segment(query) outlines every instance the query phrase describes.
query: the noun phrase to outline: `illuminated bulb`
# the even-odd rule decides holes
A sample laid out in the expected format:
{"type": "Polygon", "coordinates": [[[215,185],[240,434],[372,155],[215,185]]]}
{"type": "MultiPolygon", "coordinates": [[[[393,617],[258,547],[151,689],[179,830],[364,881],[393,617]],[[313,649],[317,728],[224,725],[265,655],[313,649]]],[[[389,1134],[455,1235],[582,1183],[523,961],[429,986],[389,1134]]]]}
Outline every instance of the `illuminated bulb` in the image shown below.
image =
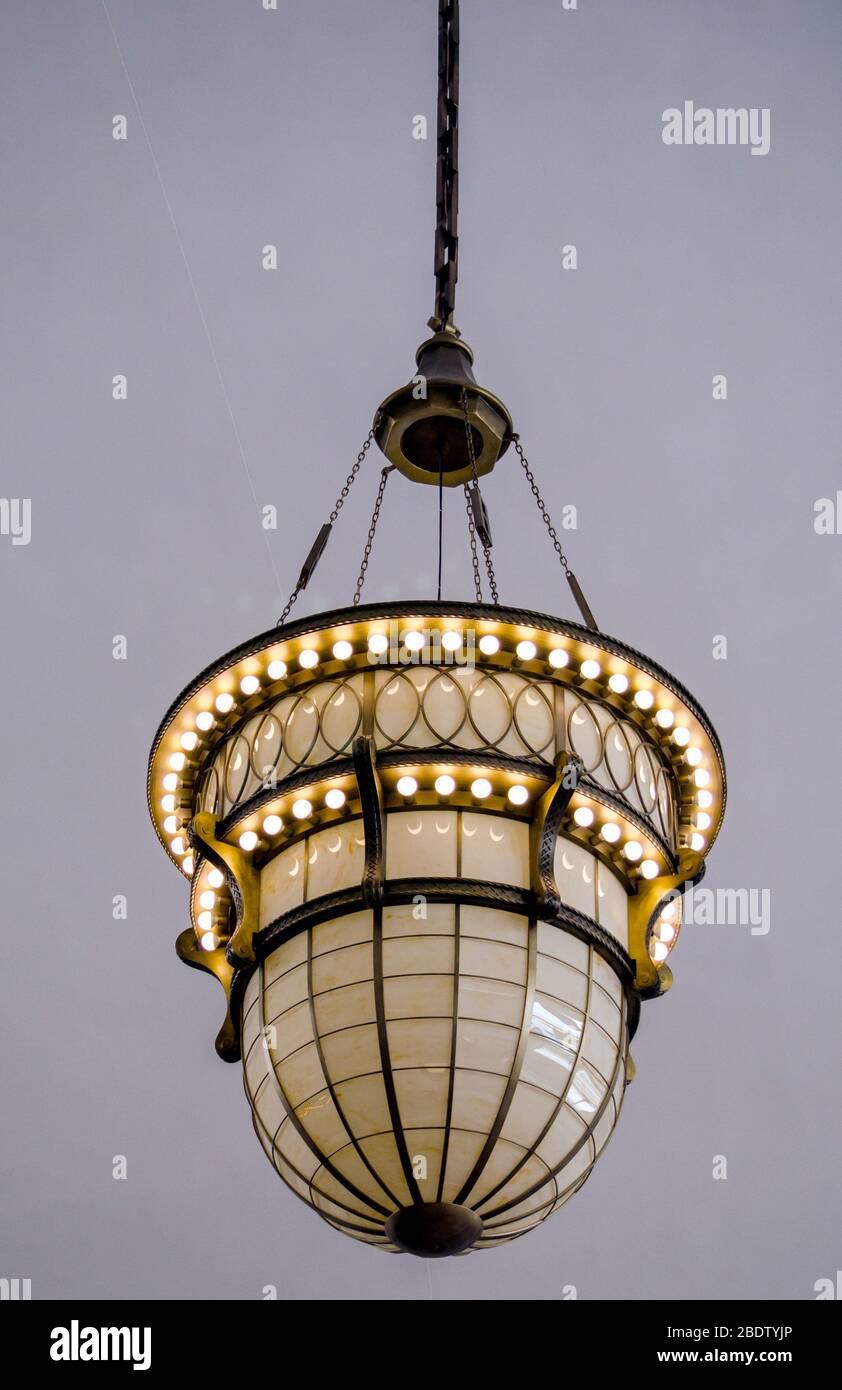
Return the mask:
{"type": "Polygon", "coordinates": [[[216,902],[216,894],[212,891],[203,891],[199,897],[199,903],[201,908],[206,909],[213,909],[216,902]]]}
{"type": "Polygon", "coordinates": [[[318,652],[312,649],[305,649],[300,652],[298,659],[299,665],[304,669],[312,669],[318,665],[319,659],[318,652]]]}
{"type": "Polygon", "coordinates": [[[170,846],[174,854],[181,857],[185,852],[185,844],[184,839],[180,834],[171,840],[170,846]]]}
{"type": "Polygon", "coordinates": [[[712,792],[701,790],[697,792],[696,800],[700,808],[708,808],[712,806],[713,800],[712,792]]]}
{"type": "Polygon", "coordinates": [[[686,750],[685,756],[687,763],[691,766],[697,766],[702,760],[702,751],[696,747],[691,747],[686,750]]]}
{"type": "Polygon", "coordinates": [[[685,726],[678,726],[674,731],[672,736],[675,743],[680,747],[686,746],[690,740],[690,732],[685,726]]]}
{"type": "Polygon", "coordinates": [[[388,648],[388,638],[383,633],[373,633],[368,640],[368,649],[371,654],[377,656],[382,655],[388,648]]]}
{"type": "Polygon", "coordinates": [[[281,679],[286,675],[287,669],[287,664],[282,660],[276,659],[269,663],[267,670],[268,675],[271,680],[277,680],[281,679]]]}
{"type": "Polygon", "coordinates": [[[601,836],[609,843],[615,843],[620,839],[621,833],[620,827],[617,823],[608,822],[601,827],[601,836]]]}
{"type": "Polygon", "coordinates": [[[516,805],[522,805],[527,802],[529,795],[528,789],[521,784],[515,784],[508,790],[508,799],[511,804],[516,805]]]}
{"type": "Polygon", "coordinates": [[[711,817],[705,812],[699,811],[694,818],[694,823],[699,830],[704,830],[709,829],[711,822],[711,817]]]}
{"type": "Polygon", "coordinates": [[[699,833],[693,833],[690,838],[690,848],[696,852],[700,852],[704,849],[706,841],[704,836],[699,833]]]}
{"type": "Polygon", "coordinates": [[[258,678],[254,675],[248,675],[243,677],[240,683],[240,689],[244,695],[249,696],[255,693],[259,688],[260,683],[258,678]]]}
{"type": "Polygon", "coordinates": [[[415,630],[411,630],[406,633],[404,637],[404,643],[407,649],[411,652],[417,652],[423,650],[425,643],[425,638],[422,632],[415,630]]]}
{"type": "Polygon", "coordinates": [[[205,911],[199,914],[197,919],[199,927],[208,932],[212,927],[213,923],[212,913],[205,911]]]}
{"type": "Polygon", "coordinates": [[[499,651],[500,645],[499,639],[495,636],[490,634],[486,634],[479,639],[479,648],[482,654],[488,656],[494,655],[499,651]]]}
{"type": "Polygon", "coordinates": [[[246,851],[250,851],[254,849],[258,842],[258,835],[253,831],[247,830],[242,833],[239,838],[239,844],[242,849],[246,851]]]}
{"type": "Polygon", "coordinates": [[[169,766],[177,772],[183,770],[186,760],[183,752],[176,752],[171,755],[169,759],[169,766]]]}
{"type": "Polygon", "coordinates": [[[178,785],[178,779],[176,773],[167,773],[163,779],[163,786],[166,792],[174,792],[178,785]]]}
{"type": "Polygon", "coordinates": [[[567,651],[564,648],[558,647],[550,650],[548,657],[549,662],[552,667],[556,669],[560,669],[567,666],[569,659],[567,651]]]}
{"type": "Polygon", "coordinates": [[[664,961],[670,952],[668,946],[661,942],[655,942],[652,948],[651,953],[652,959],[657,963],[664,961]]]}
{"type": "Polygon", "coordinates": [[[350,642],[341,638],[334,645],[331,652],[336,660],[347,660],[353,655],[353,648],[350,642]]]}
{"type": "Polygon", "coordinates": [[[659,868],[657,862],[651,859],[643,859],[640,864],[640,870],[643,877],[647,879],[652,879],[658,876],[659,868]]]}
{"type": "Polygon", "coordinates": [[[642,710],[647,710],[651,708],[654,703],[654,694],[649,690],[642,689],[637,692],[635,696],[635,704],[642,710]]]}
{"type": "Polygon", "coordinates": [[[192,876],[194,869],[194,862],[192,854],[188,854],[184,859],[180,867],[187,876],[192,876]]]}
{"type": "Polygon", "coordinates": [[[164,819],[163,826],[165,833],[169,834],[173,834],[179,829],[179,823],[177,817],[173,815],[169,815],[164,819]]]}
{"type": "Polygon", "coordinates": [[[188,751],[192,751],[197,745],[198,741],[198,737],[196,733],[192,731],[187,731],[181,735],[180,740],[182,748],[188,751]]]}
{"type": "Polygon", "coordinates": [[[710,780],[710,775],[708,771],[702,768],[697,768],[694,774],[694,779],[696,787],[706,787],[710,780]]]}
{"type": "Polygon", "coordinates": [[[615,673],[609,679],[608,683],[610,688],[614,693],[623,694],[628,690],[629,684],[628,678],[624,675],[620,673],[615,673]]]}
{"type": "Polygon", "coordinates": [[[222,872],[215,868],[210,870],[208,877],[208,882],[212,888],[218,889],[222,887],[224,882],[224,876],[222,872]]]}
{"type": "Polygon", "coordinates": [[[462,634],[454,630],[447,630],[442,633],[441,640],[441,644],[444,650],[454,652],[458,650],[462,644],[462,634]]]}
{"type": "Polygon", "coordinates": [[[472,795],[477,799],[483,799],[489,796],[492,789],[491,784],[486,778],[476,778],[471,785],[472,795]]]}
{"type": "Polygon", "coordinates": [[[588,680],[594,680],[598,678],[601,672],[600,664],[595,660],[591,659],[587,659],[581,663],[581,675],[588,680]]]}
{"type": "Polygon", "coordinates": [[[665,903],[661,911],[659,923],[670,923],[676,920],[678,913],[679,901],[678,897],[674,897],[665,903]]]}
{"type": "Polygon", "coordinates": [[[213,727],[215,721],[213,715],[208,711],[202,711],[196,717],[195,723],[199,730],[206,731],[213,727]]]}
{"type": "Polygon", "coordinates": [[[216,708],[219,712],[224,714],[230,711],[234,704],[234,697],[228,692],[224,692],[217,697],[215,701],[216,708]]]}
{"type": "Polygon", "coordinates": [[[573,818],[575,823],[579,826],[585,828],[591,826],[594,820],[594,813],[590,808],[583,806],[577,808],[574,812],[573,818]]]}
{"type": "Polygon", "coordinates": [[[676,934],[674,926],[669,922],[663,919],[659,919],[656,928],[657,936],[662,942],[669,943],[674,940],[676,934]]]}
{"type": "Polygon", "coordinates": [[[161,805],[164,812],[171,813],[175,811],[175,796],[171,794],[167,794],[162,798],[161,805]]]}
{"type": "Polygon", "coordinates": [[[656,723],[663,729],[668,729],[672,727],[674,723],[675,717],[672,711],[667,709],[659,709],[655,716],[656,723]]]}
{"type": "Polygon", "coordinates": [[[534,659],[537,653],[537,649],[533,641],[527,640],[519,642],[516,648],[516,654],[519,659],[525,661],[534,659]]]}
{"type": "Polygon", "coordinates": [[[455,789],[455,780],[449,775],[441,775],[436,780],[434,785],[437,793],[442,796],[449,796],[455,789]]]}
{"type": "Polygon", "coordinates": [[[308,800],[303,798],[295,801],[292,806],[292,813],[295,818],[300,820],[307,819],[312,814],[312,803],[308,800]]]}
{"type": "Polygon", "coordinates": [[[283,823],[280,817],[274,814],[270,814],[264,820],[262,824],[262,829],[265,834],[269,836],[273,836],[280,832],[283,823]]]}
{"type": "Polygon", "coordinates": [[[397,790],[399,794],[404,797],[410,797],[414,795],[417,790],[417,780],[410,776],[401,776],[397,782],[397,790]]]}
{"type": "Polygon", "coordinates": [[[626,858],[632,862],[637,862],[642,857],[642,847],[640,843],[634,840],[628,840],[623,848],[623,852],[626,858]]]}
{"type": "Polygon", "coordinates": [[[325,794],[325,803],[328,808],[336,810],[342,807],[346,800],[346,795],[340,788],[332,788],[325,794]]]}
{"type": "Polygon", "coordinates": [[[211,930],[202,934],[200,941],[202,949],[208,952],[213,951],[216,947],[216,942],[214,934],[211,930]]]}

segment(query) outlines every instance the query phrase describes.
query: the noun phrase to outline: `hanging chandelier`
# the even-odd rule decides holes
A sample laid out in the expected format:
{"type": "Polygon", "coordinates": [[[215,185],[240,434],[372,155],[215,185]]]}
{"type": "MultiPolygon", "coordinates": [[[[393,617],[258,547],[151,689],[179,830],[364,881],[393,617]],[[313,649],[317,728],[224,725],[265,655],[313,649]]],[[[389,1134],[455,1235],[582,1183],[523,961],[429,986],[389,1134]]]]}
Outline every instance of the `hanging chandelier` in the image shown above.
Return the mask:
{"type": "Polygon", "coordinates": [[[181,960],[216,977],[228,1003],[215,1049],[225,1061],[241,1061],[256,1135],[283,1182],[336,1230],[382,1249],[435,1257],[505,1244],[543,1221],[579,1190],[612,1133],[634,1068],[628,1051],[642,1003],[668,990],[684,887],[700,878],[725,807],[725,773],[718,739],[694,698],[660,666],[600,631],[568,563],[506,406],[474,379],[472,353],[453,323],[457,266],[459,0],[440,0],[435,311],[412,380],[385,399],[277,624],[211,664],[177,697],[156,734],[149,761],[148,802],[159,839],[190,885],[190,923],[175,943],[181,960]],[[361,598],[385,488],[393,473],[440,491],[460,490],[476,601],[442,600],[440,531],[438,598],[363,605],[361,598]],[[582,619],[571,621],[504,606],[499,602],[488,511],[478,483],[511,447],[524,473],[582,619]],[[352,603],[348,608],[290,621],[373,443],[386,455],[352,603]]]}

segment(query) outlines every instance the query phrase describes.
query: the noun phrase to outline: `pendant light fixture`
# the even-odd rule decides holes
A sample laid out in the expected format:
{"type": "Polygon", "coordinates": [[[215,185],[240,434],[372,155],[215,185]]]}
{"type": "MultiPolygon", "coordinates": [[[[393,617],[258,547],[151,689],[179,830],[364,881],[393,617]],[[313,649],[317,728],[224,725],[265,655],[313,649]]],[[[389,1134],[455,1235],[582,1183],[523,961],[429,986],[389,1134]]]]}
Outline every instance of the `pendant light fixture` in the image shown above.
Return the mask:
{"type": "Polygon", "coordinates": [[[277,624],[207,667],[176,699],[157,732],[149,761],[148,802],[159,839],[190,885],[190,923],[175,943],[181,960],[218,978],[228,1007],[215,1047],[225,1061],[241,1061],[257,1139],[285,1184],[337,1231],[383,1249],[436,1257],[505,1244],[543,1221],[579,1190],[613,1131],[633,1069],[628,1049],[643,1002],[663,994],[672,981],[668,960],[680,932],[682,889],[699,878],[724,812],[725,776],[719,742],[699,704],[665,669],[600,631],[571,570],[506,407],[474,378],[472,354],[453,323],[457,268],[459,2],[440,0],[435,311],[411,381],[386,397],[277,624]],[[461,492],[476,601],[431,600],[362,604],[361,597],[385,488],[394,471],[416,484],[461,492]],[[510,451],[524,473],[582,619],[570,621],[505,606],[498,599],[489,516],[478,482],[510,451]],[[373,444],[386,455],[352,604],[347,608],[290,621],[373,444]]]}

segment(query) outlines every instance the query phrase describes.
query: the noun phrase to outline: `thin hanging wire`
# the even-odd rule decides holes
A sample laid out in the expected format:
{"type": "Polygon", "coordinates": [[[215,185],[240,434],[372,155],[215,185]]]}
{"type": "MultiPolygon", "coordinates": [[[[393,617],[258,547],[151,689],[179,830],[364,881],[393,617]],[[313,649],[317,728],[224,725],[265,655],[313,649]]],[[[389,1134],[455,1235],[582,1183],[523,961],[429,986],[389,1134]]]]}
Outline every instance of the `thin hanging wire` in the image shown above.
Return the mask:
{"type": "Polygon", "coordinates": [[[577,579],[571,568],[525,455],[518,434],[512,434],[512,440],[536,503],[562,567],[569,586],[586,625],[591,628],[598,631],[598,625],[577,579]]]}
{"type": "Polygon", "coordinates": [[[389,475],[394,469],[395,465],[388,465],[382,469],[379,486],[367,538],[362,561],[354,593],[353,606],[359,605],[368,567],[386,485],[389,475]]]}
{"type": "Polygon", "coordinates": [[[365,457],[373,442],[381,417],[379,410],[362,446],[330,513],[329,520],[322,528],[317,539],[308,556],[295,587],[290,595],[285,607],[277,622],[276,627],[283,627],[300,594],[305,588],[329,538],[330,532],[342,509],[352,486],[363,464],[365,457]]]}
{"type": "MultiPolygon", "coordinates": [[[[479,491],[478,478],[472,430],[469,415],[468,398],[464,386],[461,392],[461,401],[464,418],[467,446],[471,467],[473,486],[479,491]]],[[[481,537],[487,574],[492,601],[495,606],[499,606],[499,597],[491,553],[491,548],[481,537]]],[[[470,530],[472,546],[472,552],[475,561],[476,531],[471,515],[470,520],[470,530]]],[[[469,511],[472,511],[470,494],[466,483],[465,488],[469,511]]]]}

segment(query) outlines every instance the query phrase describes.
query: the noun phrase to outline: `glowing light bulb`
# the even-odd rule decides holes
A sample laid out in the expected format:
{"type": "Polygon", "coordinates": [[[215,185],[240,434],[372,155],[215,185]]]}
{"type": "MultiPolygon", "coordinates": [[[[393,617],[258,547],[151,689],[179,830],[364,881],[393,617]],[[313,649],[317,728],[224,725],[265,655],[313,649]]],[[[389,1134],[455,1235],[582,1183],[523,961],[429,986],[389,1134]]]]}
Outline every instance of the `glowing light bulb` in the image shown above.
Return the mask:
{"type": "Polygon", "coordinates": [[[171,794],[167,794],[162,798],[161,803],[162,809],[167,813],[171,813],[175,811],[175,796],[171,794]]]}
{"type": "Polygon", "coordinates": [[[643,877],[647,879],[653,879],[658,876],[659,870],[659,865],[655,860],[649,859],[643,859],[640,864],[640,871],[643,877]]]}
{"type": "Polygon", "coordinates": [[[701,768],[697,768],[694,774],[694,779],[696,787],[705,787],[709,784],[710,778],[710,773],[705,769],[701,768]]]}
{"type": "Polygon", "coordinates": [[[523,640],[517,644],[516,650],[516,654],[519,659],[523,661],[528,661],[534,659],[537,653],[537,649],[535,643],[530,640],[523,640]]]}
{"type": "Polygon", "coordinates": [[[176,752],[171,755],[169,759],[169,766],[177,772],[183,770],[186,760],[183,752],[176,752]]]}
{"type": "Polygon", "coordinates": [[[668,729],[673,726],[675,719],[674,713],[670,710],[662,708],[658,710],[655,716],[656,723],[663,729],[668,729]]]}
{"type": "Polygon", "coordinates": [[[404,636],[404,643],[408,651],[413,652],[421,651],[425,645],[425,637],[423,633],[417,630],[409,630],[404,636]]]}
{"type": "Polygon", "coordinates": [[[397,782],[397,790],[399,794],[404,797],[410,797],[414,795],[417,790],[417,782],[415,778],[407,775],[399,778],[397,782]]]}
{"type": "Polygon", "coordinates": [[[621,694],[625,693],[629,687],[629,682],[627,677],[621,673],[614,673],[609,679],[608,683],[610,688],[614,693],[621,694]]]}
{"type": "Polygon", "coordinates": [[[697,792],[696,799],[700,808],[710,808],[713,803],[713,798],[712,793],[706,790],[700,790],[697,792]]]}
{"type": "Polygon", "coordinates": [[[195,721],[197,728],[202,731],[206,731],[212,728],[215,722],[213,714],[209,711],[201,711],[196,717],[195,721]]]}
{"type": "Polygon", "coordinates": [[[177,835],[170,841],[170,846],[174,854],[181,857],[185,852],[186,848],[183,836],[177,835]]]}
{"type": "Polygon", "coordinates": [[[174,773],[168,773],[163,778],[163,786],[166,792],[173,792],[177,789],[178,783],[178,776],[174,773]]]}
{"type": "Polygon", "coordinates": [[[631,862],[636,862],[641,859],[643,851],[640,842],[633,840],[628,840],[623,847],[623,852],[626,858],[631,862]]]}
{"type": "Polygon", "coordinates": [[[455,781],[451,776],[446,774],[438,777],[434,784],[436,792],[442,796],[449,796],[455,789],[455,781]]]}
{"type": "Polygon", "coordinates": [[[312,669],[318,665],[319,659],[318,652],[310,648],[305,648],[300,653],[298,658],[299,664],[303,669],[312,669]]]}
{"type": "Polygon", "coordinates": [[[683,726],[679,726],[675,728],[672,736],[675,743],[680,747],[684,747],[689,743],[691,735],[689,730],[683,726]]]}
{"type": "Polygon", "coordinates": [[[473,796],[477,799],[485,799],[490,795],[492,790],[491,784],[486,778],[476,778],[471,785],[471,791],[473,796]]]}
{"type": "Polygon", "coordinates": [[[210,870],[208,877],[208,882],[210,886],[216,889],[221,888],[224,883],[224,876],[222,872],[215,868],[210,870]]]}
{"type": "Polygon", "coordinates": [[[256,692],[259,688],[260,682],[256,675],[247,675],[240,681],[240,689],[245,696],[250,696],[256,692]]]}
{"type": "Polygon", "coordinates": [[[650,709],[654,703],[654,696],[651,690],[641,689],[634,695],[635,703],[639,709],[646,711],[650,709]]]}
{"type": "Polygon", "coordinates": [[[266,817],[262,823],[262,830],[268,836],[273,836],[279,833],[282,828],[283,823],[281,818],[275,814],[271,814],[266,817]]]}
{"type": "Polygon", "coordinates": [[[516,805],[523,805],[528,801],[529,795],[528,789],[521,784],[515,784],[508,790],[508,799],[511,804],[516,805]]]}
{"type": "Polygon", "coordinates": [[[585,828],[591,826],[594,820],[594,813],[589,807],[581,806],[574,811],[573,818],[575,823],[579,826],[585,828]]]}
{"type": "Polygon", "coordinates": [[[287,672],[287,665],[283,660],[275,659],[268,664],[267,673],[271,680],[278,680],[283,678],[287,672]]]}
{"type": "Polygon", "coordinates": [[[368,640],[368,650],[372,655],[379,656],[386,652],[389,644],[386,635],[381,633],[372,633],[368,640]]]}
{"type": "Polygon", "coordinates": [[[462,634],[454,630],[447,630],[442,633],[441,640],[441,644],[443,649],[450,652],[455,652],[462,646],[462,634]]]}
{"type": "Polygon", "coordinates": [[[617,842],[620,838],[621,834],[621,827],[617,824],[612,822],[608,822],[601,827],[601,835],[607,842],[612,844],[617,842]]]}
{"type": "Polygon", "coordinates": [[[500,645],[499,639],[495,636],[491,634],[486,634],[481,637],[479,641],[479,648],[482,654],[488,656],[494,655],[499,651],[500,645]]]}
{"type": "Polygon", "coordinates": [[[206,931],[201,935],[200,942],[202,949],[208,952],[213,951],[216,947],[216,940],[213,931],[206,931]]]}
{"type": "Polygon", "coordinates": [[[333,645],[332,652],[335,659],[340,660],[347,660],[353,655],[353,648],[351,643],[344,639],[340,639],[333,645]]]}
{"type": "Polygon", "coordinates": [[[192,854],[188,854],[183,860],[180,867],[187,876],[192,876],[194,869],[194,860],[192,854]]]}
{"type": "Polygon", "coordinates": [[[193,731],[187,731],[181,735],[180,739],[181,747],[187,751],[191,751],[195,749],[198,743],[198,735],[193,731]]]}
{"type": "Polygon", "coordinates": [[[696,813],[694,820],[696,827],[700,830],[704,830],[709,829],[711,822],[711,816],[705,812],[701,811],[696,813]]]}
{"type": "Polygon", "coordinates": [[[696,747],[689,747],[686,751],[685,756],[687,763],[691,766],[697,766],[701,763],[703,755],[701,750],[696,747]]]}
{"type": "Polygon", "coordinates": [[[561,669],[567,666],[569,661],[569,656],[566,650],[561,647],[557,647],[550,650],[548,657],[549,662],[552,667],[556,669],[561,669]]]}
{"type": "Polygon", "coordinates": [[[304,797],[295,801],[292,806],[292,813],[295,819],[302,820],[309,818],[312,813],[312,803],[304,797]]]}
{"type": "Polygon", "coordinates": [[[598,678],[601,672],[600,664],[595,659],[587,659],[581,663],[580,670],[582,677],[587,680],[594,680],[598,678]]]}
{"type": "Polygon", "coordinates": [[[202,892],[199,896],[199,903],[202,909],[213,909],[216,902],[216,894],[212,891],[208,890],[202,892]]]}
{"type": "Polygon", "coordinates": [[[669,949],[667,945],[659,941],[654,943],[651,949],[651,955],[654,962],[659,963],[665,960],[669,953],[669,949]]]}
{"type": "Polygon", "coordinates": [[[346,800],[346,795],[344,791],[338,788],[330,788],[325,795],[325,803],[327,807],[333,810],[337,810],[343,806],[346,800]]]}
{"type": "Polygon", "coordinates": [[[224,714],[230,711],[234,704],[234,696],[228,692],[223,692],[216,698],[215,703],[216,708],[219,712],[224,714]]]}
{"type": "Polygon", "coordinates": [[[697,832],[691,835],[690,840],[690,848],[696,852],[700,852],[704,849],[706,842],[704,835],[697,832]]]}
{"type": "Polygon", "coordinates": [[[242,849],[246,851],[250,851],[254,849],[258,842],[258,836],[254,831],[248,830],[242,833],[239,838],[239,844],[242,849]]]}
{"type": "Polygon", "coordinates": [[[669,922],[662,918],[657,921],[655,929],[659,940],[665,943],[669,943],[674,940],[676,934],[674,926],[669,922]]]}
{"type": "Polygon", "coordinates": [[[177,817],[174,815],[170,815],[164,818],[163,827],[166,834],[175,834],[179,827],[179,823],[177,817]]]}

